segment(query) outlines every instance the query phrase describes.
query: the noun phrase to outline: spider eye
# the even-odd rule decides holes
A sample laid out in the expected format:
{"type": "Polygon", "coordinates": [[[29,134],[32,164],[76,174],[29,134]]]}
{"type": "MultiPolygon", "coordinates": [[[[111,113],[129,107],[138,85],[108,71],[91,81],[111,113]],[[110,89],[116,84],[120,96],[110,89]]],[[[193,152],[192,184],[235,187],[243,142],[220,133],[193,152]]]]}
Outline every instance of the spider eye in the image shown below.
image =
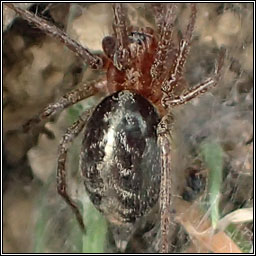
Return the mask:
{"type": "Polygon", "coordinates": [[[142,43],[145,42],[146,38],[146,35],[142,33],[138,32],[131,32],[131,33],[129,37],[129,38],[132,43],[136,43],[140,45],[144,44],[142,43]]]}
{"type": "Polygon", "coordinates": [[[108,58],[113,59],[114,53],[115,52],[116,40],[115,38],[110,36],[107,36],[103,38],[102,42],[102,46],[103,50],[107,57],[110,57],[108,58]]]}

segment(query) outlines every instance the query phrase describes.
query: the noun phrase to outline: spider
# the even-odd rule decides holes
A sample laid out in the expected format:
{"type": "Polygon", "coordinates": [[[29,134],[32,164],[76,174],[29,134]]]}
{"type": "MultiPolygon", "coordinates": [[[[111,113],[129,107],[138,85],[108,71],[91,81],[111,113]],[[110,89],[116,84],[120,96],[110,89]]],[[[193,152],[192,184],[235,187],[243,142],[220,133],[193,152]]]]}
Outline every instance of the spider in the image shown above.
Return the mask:
{"type": "Polygon", "coordinates": [[[224,49],[220,50],[219,58],[213,75],[190,89],[185,89],[186,82],[183,76],[184,65],[190,49],[191,41],[196,20],[197,9],[195,4],[191,4],[191,12],[186,30],[177,46],[173,39],[174,24],[176,17],[177,4],[151,4],[155,21],[157,27],[156,31],[149,27],[141,28],[129,26],[125,6],[119,3],[113,3],[114,20],[113,25],[113,35],[104,37],[102,41],[103,54],[95,54],[72,39],[63,31],[41,18],[27,11],[8,3],[7,5],[26,20],[46,33],[62,42],[94,70],[104,70],[106,74],[101,80],[86,84],[68,93],[55,102],[44,108],[42,112],[28,121],[23,127],[26,132],[37,123],[76,103],[93,95],[104,94],[106,98],[94,109],[85,111],[72,126],[68,128],[59,145],[59,151],[57,173],[57,190],[74,212],[82,230],[86,231],[81,213],[74,200],[68,195],[66,180],[66,162],[68,149],[73,140],[84,130],[84,138],[82,144],[80,159],[80,166],[86,190],[97,209],[102,212],[112,225],[125,229],[125,240],[131,236],[131,229],[160,199],[161,225],[161,243],[160,250],[163,254],[168,252],[168,234],[171,227],[171,180],[170,176],[171,168],[171,146],[170,141],[173,122],[172,108],[186,103],[217,85],[220,77],[225,55],[224,49]]]}

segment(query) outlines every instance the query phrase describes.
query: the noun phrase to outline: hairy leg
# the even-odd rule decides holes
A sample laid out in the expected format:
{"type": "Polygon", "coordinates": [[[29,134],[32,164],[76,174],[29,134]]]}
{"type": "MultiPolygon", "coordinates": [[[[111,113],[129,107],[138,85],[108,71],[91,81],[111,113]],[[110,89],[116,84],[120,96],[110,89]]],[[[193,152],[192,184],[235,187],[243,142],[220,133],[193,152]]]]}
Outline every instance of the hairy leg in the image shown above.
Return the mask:
{"type": "Polygon", "coordinates": [[[30,127],[32,127],[43,120],[44,120],[51,117],[58,112],[80,101],[98,93],[99,91],[98,87],[97,86],[101,83],[103,83],[103,87],[105,82],[94,82],[87,84],[83,84],[77,88],[63,96],[54,103],[50,104],[43,109],[39,114],[35,116],[23,125],[23,130],[26,132],[32,128],[30,127]]]}
{"type": "Polygon", "coordinates": [[[71,208],[75,214],[79,224],[83,232],[85,232],[85,228],[82,215],[80,212],[78,207],[75,202],[71,199],[67,192],[66,173],[66,168],[67,152],[72,142],[77,135],[81,132],[85,125],[91,113],[90,109],[89,111],[84,112],[80,117],[72,126],[68,128],[65,134],[62,138],[61,142],[59,146],[57,173],[57,191],[71,208]]]}
{"type": "Polygon", "coordinates": [[[172,93],[171,92],[165,93],[162,99],[162,104],[165,108],[169,108],[173,106],[180,105],[186,103],[201,94],[206,92],[211,88],[216,86],[221,76],[221,72],[222,70],[225,57],[225,50],[224,48],[220,50],[219,58],[215,69],[214,75],[206,79],[206,80],[190,89],[186,91],[181,95],[177,96],[174,97],[172,93]]]}
{"type": "Polygon", "coordinates": [[[116,50],[114,56],[114,63],[115,67],[119,70],[123,70],[128,67],[129,60],[130,56],[130,54],[128,50],[128,45],[129,41],[128,40],[127,21],[127,17],[125,9],[121,3],[114,3],[113,6],[114,17],[113,28],[115,36],[117,41],[116,50]]]}
{"type": "Polygon", "coordinates": [[[162,3],[152,3],[150,4],[152,8],[152,9],[155,22],[159,34],[161,33],[162,27],[164,20],[165,13],[166,9],[164,4],[162,3]]]}
{"type": "Polygon", "coordinates": [[[155,13],[155,21],[159,31],[160,37],[160,39],[158,43],[158,47],[156,51],[156,54],[154,62],[151,68],[151,75],[153,79],[153,85],[159,79],[161,75],[164,75],[164,71],[171,67],[166,66],[166,63],[169,53],[173,51],[174,49],[172,38],[174,23],[174,22],[176,18],[176,13],[177,5],[175,4],[153,4],[153,9],[155,13]]]}
{"type": "Polygon", "coordinates": [[[162,242],[161,247],[161,253],[168,253],[168,235],[170,227],[171,219],[171,215],[170,211],[171,207],[171,198],[170,189],[172,184],[170,175],[171,171],[171,142],[170,144],[171,137],[170,133],[172,129],[171,124],[172,126],[173,119],[170,113],[172,106],[179,105],[183,104],[187,102],[201,94],[207,91],[214,86],[216,86],[221,76],[221,71],[223,66],[225,55],[225,50],[221,49],[218,62],[216,66],[215,72],[213,76],[207,79],[202,83],[196,86],[190,90],[179,96],[173,97],[173,95],[170,96],[166,95],[163,96],[162,101],[163,106],[167,109],[167,113],[162,119],[158,126],[158,143],[161,150],[162,167],[161,174],[161,187],[160,198],[161,220],[161,238],[162,242]]]}
{"type": "Polygon", "coordinates": [[[38,28],[48,35],[52,37],[57,39],[63,43],[72,51],[78,56],[87,64],[93,69],[101,69],[103,66],[103,61],[99,56],[92,54],[89,50],[78,43],[72,39],[63,31],[59,29],[59,28],[45,20],[35,15],[28,11],[15,6],[14,4],[9,3],[5,3],[6,7],[7,6],[13,10],[24,19],[38,28]]]}
{"type": "Polygon", "coordinates": [[[195,4],[191,4],[191,13],[188,25],[185,34],[184,38],[180,41],[178,51],[175,57],[174,62],[170,70],[169,71],[169,75],[167,79],[163,82],[162,87],[162,91],[169,94],[170,97],[171,95],[175,89],[175,87],[179,86],[179,80],[182,78],[183,74],[184,67],[190,48],[192,36],[195,24],[197,11],[196,6],[195,4]]]}
{"type": "Polygon", "coordinates": [[[200,94],[205,92],[218,83],[223,65],[225,54],[225,50],[221,49],[218,62],[215,69],[214,75],[200,84],[178,96],[175,96],[174,92],[176,87],[178,86],[178,82],[182,79],[183,71],[187,55],[188,55],[191,40],[196,18],[196,7],[193,3],[191,6],[191,12],[190,21],[187,27],[184,39],[181,40],[175,61],[170,71],[170,77],[163,82],[162,87],[163,94],[162,99],[162,104],[165,109],[167,109],[167,114],[162,119],[158,126],[157,132],[158,134],[158,144],[161,149],[161,185],[160,198],[161,220],[161,247],[160,249],[161,253],[168,253],[169,247],[168,235],[169,233],[171,221],[171,183],[172,185],[171,176],[171,126],[173,119],[170,113],[172,106],[183,104],[194,98],[200,94]]]}
{"type": "Polygon", "coordinates": [[[171,183],[172,185],[171,176],[171,142],[170,144],[171,137],[170,133],[172,129],[173,119],[172,115],[170,113],[163,117],[157,128],[158,144],[161,150],[161,178],[160,197],[160,201],[161,223],[161,242],[160,253],[168,253],[169,249],[169,243],[168,239],[170,226],[171,222],[171,183]]]}

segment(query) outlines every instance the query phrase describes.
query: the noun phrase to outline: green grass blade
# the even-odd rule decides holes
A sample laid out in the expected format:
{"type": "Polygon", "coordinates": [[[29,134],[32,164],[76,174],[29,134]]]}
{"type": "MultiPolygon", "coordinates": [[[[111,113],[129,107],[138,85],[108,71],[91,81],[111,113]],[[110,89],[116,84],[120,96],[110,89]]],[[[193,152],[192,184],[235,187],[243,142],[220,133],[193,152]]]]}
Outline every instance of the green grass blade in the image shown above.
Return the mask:
{"type": "Polygon", "coordinates": [[[209,201],[211,209],[211,216],[212,226],[215,228],[219,219],[219,203],[220,191],[222,183],[223,158],[223,151],[221,147],[218,143],[213,142],[211,143],[206,143],[201,146],[201,152],[202,154],[207,167],[208,167],[209,171],[208,189],[209,195],[209,201]]]}
{"type": "Polygon", "coordinates": [[[84,219],[87,233],[83,236],[83,253],[104,253],[105,249],[107,234],[107,223],[105,219],[101,214],[93,205],[89,200],[85,200],[87,201],[84,205],[84,219]]]}

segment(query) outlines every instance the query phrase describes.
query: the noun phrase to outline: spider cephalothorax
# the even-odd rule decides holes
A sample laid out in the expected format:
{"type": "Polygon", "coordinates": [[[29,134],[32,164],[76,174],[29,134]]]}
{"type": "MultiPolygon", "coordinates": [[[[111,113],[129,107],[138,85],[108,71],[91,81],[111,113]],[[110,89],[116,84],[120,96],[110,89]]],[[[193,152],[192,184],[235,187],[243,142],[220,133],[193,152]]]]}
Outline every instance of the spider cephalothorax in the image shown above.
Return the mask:
{"type": "Polygon", "coordinates": [[[25,125],[26,129],[61,110],[86,98],[104,92],[105,98],[94,110],[86,111],[67,131],[63,137],[59,147],[59,151],[57,175],[57,187],[60,194],[72,208],[83,230],[85,230],[82,217],[77,206],[67,193],[66,176],[66,162],[68,146],[78,134],[86,127],[82,146],[80,163],[82,174],[86,189],[93,203],[115,227],[135,223],[153,207],[160,197],[161,225],[161,252],[168,252],[168,232],[170,228],[171,197],[170,192],[171,180],[170,176],[171,166],[171,153],[170,136],[173,119],[171,112],[173,106],[184,104],[217,84],[223,64],[224,54],[222,50],[213,75],[191,89],[187,89],[183,73],[185,62],[189,51],[197,13],[196,4],[191,4],[191,13],[187,27],[183,37],[178,44],[173,41],[173,31],[177,4],[150,4],[157,28],[137,28],[128,26],[127,16],[123,5],[116,2],[113,6],[114,15],[113,28],[113,35],[105,37],[102,42],[103,54],[93,54],[87,49],[67,36],[64,32],[40,18],[11,4],[6,4],[27,20],[49,35],[58,39],[85,61],[93,69],[103,69],[107,75],[97,82],[86,84],[74,90],[62,97],[55,103],[48,106],[37,116],[33,118],[25,125]]]}
{"type": "Polygon", "coordinates": [[[118,50],[118,45],[115,37],[107,37],[103,39],[103,47],[105,54],[109,57],[107,66],[107,76],[108,86],[110,93],[125,89],[133,91],[143,96],[152,102],[160,101],[161,91],[160,89],[156,95],[156,92],[151,85],[152,81],[151,70],[152,64],[153,64],[157,46],[157,40],[154,35],[154,31],[150,28],[138,28],[130,27],[128,33],[126,40],[127,40],[126,57],[124,64],[120,63],[119,59],[123,59],[118,50]]]}

